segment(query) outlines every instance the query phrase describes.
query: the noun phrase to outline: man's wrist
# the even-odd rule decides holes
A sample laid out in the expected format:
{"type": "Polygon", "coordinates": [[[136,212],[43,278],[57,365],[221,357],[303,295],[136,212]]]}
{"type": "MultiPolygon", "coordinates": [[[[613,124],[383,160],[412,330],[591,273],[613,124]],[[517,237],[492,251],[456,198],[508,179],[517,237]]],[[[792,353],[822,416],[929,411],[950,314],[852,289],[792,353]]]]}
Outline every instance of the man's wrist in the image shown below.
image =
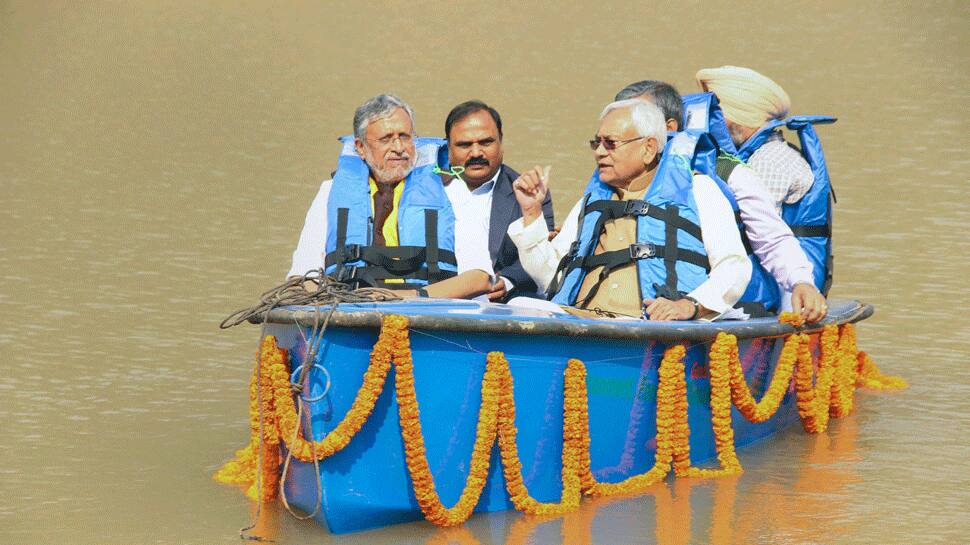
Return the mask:
{"type": "Polygon", "coordinates": [[[541,207],[537,209],[523,209],[523,224],[527,226],[542,216],[541,207]]]}
{"type": "Polygon", "coordinates": [[[697,319],[700,313],[700,309],[701,307],[697,300],[689,296],[683,298],[692,305],[692,315],[686,320],[693,320],[697,319]]]}

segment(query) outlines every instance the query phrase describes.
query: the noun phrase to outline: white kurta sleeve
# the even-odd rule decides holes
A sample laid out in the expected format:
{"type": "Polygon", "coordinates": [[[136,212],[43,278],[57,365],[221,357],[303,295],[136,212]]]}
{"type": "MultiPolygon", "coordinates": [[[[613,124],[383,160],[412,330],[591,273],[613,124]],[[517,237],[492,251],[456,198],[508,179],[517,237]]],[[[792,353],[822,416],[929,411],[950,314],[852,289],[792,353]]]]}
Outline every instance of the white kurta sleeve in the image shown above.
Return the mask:
{"type": "Polygon", "coordinates": [[[746,288],[751,275],[751,264],[745,252],[730,204],[713,181],[705,175],[694,175],[693,191],[698,210],[700,225],[711,269],[707,280],[688,294],[706,308],[721,314],[729,310],[740,298],[746,288]]]}
{"type": "Polygon", "coordinates": [[[538,218],[526,227],[522,217],[509,224],[508,233],[518,249],[520,262],[525,270],[533,279],[541,291],[545,291],[553,279],[563,256],[567,253],[572,242],[576,240],[578,229],[578,219],[582,198],[573,208],[562,225],[561,232],[550,242],[548,238],[550,232],[543,218],[538,218]]]}
{"type": "Polygon", "coordinates": [[[332,187],[332,180],[326,180],[321,185],[306,215],[305,222],[296,248],[293,253],[291,266],[287,277],[304,275],[308,271],[323,267],[327,233],[327,213],[329,194],[332,187]]]}

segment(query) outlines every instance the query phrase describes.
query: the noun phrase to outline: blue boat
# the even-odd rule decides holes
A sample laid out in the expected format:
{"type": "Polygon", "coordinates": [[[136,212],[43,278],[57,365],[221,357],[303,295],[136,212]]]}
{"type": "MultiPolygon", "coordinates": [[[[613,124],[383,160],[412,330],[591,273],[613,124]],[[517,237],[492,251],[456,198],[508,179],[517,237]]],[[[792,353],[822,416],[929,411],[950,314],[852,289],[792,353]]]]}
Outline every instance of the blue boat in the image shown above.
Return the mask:
{"type": "MultiPolygon", "coordinates": [[[[558,502],[562,492],[563,412],[564,369],[573,357],[586,364],[591,472],[599,482],[617,482],[650,469],[655,462],[658,367],[667,346],[683,344],[690,433],[690,459],[695,466],[716,459],[707,364],[711,343],[721,331],[736,335],[744,374],[752,394],[759,398],[768,386],[785,337],[797,331],[774,318],[716,322],[659,322],[588,319],[502,305],[458,300],[415,300],[400,302],[341,304],[334,311],[321,338],[303,395],[312,427],[303,433],[320,441],[345,417],[360,388],[385,315],[402,315],[408,317],[415,387],[427,459],[438,496],[446,507],[457,502],[466,482],[479,413],[487,352],[502,351],[508,360],[514,386],[518,452],[525,486],[536,501],[558,502]]],[[[333,533],[346,533],[424,518],[407,469],[392,370],[370,416],[345,448],[316,464],[293,459],[284,472],[282,490],[289,504],[310,513],[333,533]]],[[[278,346],[288,351],[295,379],[303,368],[319,325],[327,317],[328,307],[282,307],[264,314],[264,335],[274,335],[278,346]]],[[[790,384],[777,412],[765,422],[754,425],[732,408],[735,445],[739,447],[764,439],[799,420],[794,384],[790,384]]],[[[488,512],[512,509],[499,457],[499,447],[494,447],[485,487],[473,511],[488,512]]],[[[871,316],[873,307],[856,302],[832,300],[826,320],[797,329],[813,337],[813,347],[825,324],[848,324],[871,316]]]]}

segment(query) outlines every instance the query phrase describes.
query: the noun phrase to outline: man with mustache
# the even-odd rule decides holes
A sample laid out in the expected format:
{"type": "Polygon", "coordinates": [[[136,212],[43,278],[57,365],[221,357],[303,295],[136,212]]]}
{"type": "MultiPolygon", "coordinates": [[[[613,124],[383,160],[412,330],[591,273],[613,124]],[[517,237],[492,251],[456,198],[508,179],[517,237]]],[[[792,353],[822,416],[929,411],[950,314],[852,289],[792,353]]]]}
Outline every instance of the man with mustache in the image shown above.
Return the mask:
{"type": "MultiPolygon", "coordinates": [[[[518,250],[507,234],[508,226],[523,214],[516,200],[512,183],[520,174],[503,163],[503,134],[501,117],[495,109],[478,100],[471,100],[455,106],[445,120],[445,135],[448,141],[449,160],[454,172],[463,169],[461,174],[446,176],[446,192],[455,210],[459,226],[480,225],[479,235],[472,243],[490,256],[498,280],[488,294],[491,301],[505,301],[513,294],[535,296],[538,288],[519,261],[518,250]],[[487,230],[488,237],[480,236],[487,230]]],[[[551,194],[547,193],[542,203],[542,213],[547,227],[553,230],[554,220],[551,194]]]]}
{"type": "Polygon", "coordinates": [[[491,289],[492,269],[487,255],[468,249],[471,245],[455,227],[455,214],[434,170],[441,140],[415,138],[413,109],[395,95],[383,94],[368,100],[356,110],[353,123],[354,138],[343,137],[343,148],[333,180],[324,181],[308,212],[288,276],[301,276],[311,270],[325,268],[327,274],[354,287],[369,286],[400,290],[403,295],[461,298],[483,294],[491,289]]]}

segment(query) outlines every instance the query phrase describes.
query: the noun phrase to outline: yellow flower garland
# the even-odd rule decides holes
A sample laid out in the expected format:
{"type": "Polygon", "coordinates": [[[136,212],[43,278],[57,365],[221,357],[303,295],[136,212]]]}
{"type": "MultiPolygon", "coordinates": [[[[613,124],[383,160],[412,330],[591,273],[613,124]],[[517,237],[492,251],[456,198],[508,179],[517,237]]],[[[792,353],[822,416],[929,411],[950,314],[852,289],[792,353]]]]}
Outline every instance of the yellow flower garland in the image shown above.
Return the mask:
{"type": "Polygon", "coordinates": [[[395,341],[393,345],[399,418],[407,465],[410,474],[415,495],[426,519],[439,526],[455,526],[467,520],[478,501],[485,484],[489,468],[489,460],[496,432],[498,406],[498,384],[508,367],[491,353],[487,360],[485,374],[482,383],[482,397],[476,434],[466,485],[456,505],[451,508],[444,508],[436,491],[426,456],[414,385],[413,365],[405,327],[395,332],[395,341]]]}
{"type": "Polygon", "coordinates": [[[406,326],[406,320],[400,317],[390,317],[392,326],[384,328],[372,352],[370,364],[364,375],[364,381],[350,409],[341,422],[321,441],[308,441],[304,438],[297,419],[290,382],[287,351],[278,347],[274,336],[264,337],[250,384],[250,416],[251,438],[248,446],[236,452],[236,457],[217,471],[213,477],[216,481],[228,484],[242,484],[247,486],[247,496],[254,500],[267,501],[274,499],[277,493],[281,460],[279,444],[287,440],[294,457],[302,461],[321,460],[344,448],[367,420],[383,387],[391,361],[391,353],[387,346],[393,339],[394,333],[406,326]],[[261,476],[257,478],[261,447],[262,459],[261,476]]]}
{"type": "Polygon", "coordinates": [[[858,365],[857,370],[858,377],[856,382],[857,386],[879,390],[895,390],[907,388],[908,386],[907,382],[900,377],[887,375],[883,374],[876,364],[866,352],[860,351],[857,356],[858,365]]]}
{"type": "MultiPolygon", "coordinates": [[[[291,390],[287,351],[278,347],[274,337],[265,337],[250,383],[250,442],[213,476],[219,482],[248,485],[247,496],[264,502],[275,498],[279,485],[280,448],[285,442],[295,457],[303,461],[321,460],[344,448],[366,422],[384,386],[391,364],[395,365],[399,421],[408,471],[419,506],[427,519],[438,526],[457,526],[469,518],[482,493],[489,469],[491,451],[497,440],[508,494],[516,508],[530,515],[558,515],[578,509],[581,495],[604,496],[640,493],[664,479],[672,470],[678,477],[713,477],[743,472],[735,451],[731,409],[733,405],[751,422],[765,422],[776,412],[794,376],[798,410],[805,430],[818,434],[826,429],[830,416],[841,417],[851,413],[856,385],[886,390],[907,387],[903,379],[883,375],[867,354],[858,351],[854,326],[825,326],[821,335],[817,373],[808,335],[800,332],[787,337],[768,388],[760,401],[755,401],[744,378],[736,337],[721,332],[712,344],[709,356],[711,393],[710,408],[719,468],[704,469],[691,466],[684,357],[687,352],[683,345],[668,346],[660,363],[657,394],[655,463],[648,471],[616,483],[598,483],[591,472],[586,366],[579,360],[568,360],[564,377],[562,492],[560,502],[542,503],[531,497],[524,483],[517,447],[512,373],[502,352],[488,353],[481,391],[482,400],[467,480],[458,502],[449,509],[440,502],[428,464],[415,388],[407,318],[400,316],[386,316],[361,387],[345,418],[324,438],[318,441],[304,439],[291,390]]],[[[798,327],[803,323],[799,316],[786,312],[778,320],[798,327]]]]}

